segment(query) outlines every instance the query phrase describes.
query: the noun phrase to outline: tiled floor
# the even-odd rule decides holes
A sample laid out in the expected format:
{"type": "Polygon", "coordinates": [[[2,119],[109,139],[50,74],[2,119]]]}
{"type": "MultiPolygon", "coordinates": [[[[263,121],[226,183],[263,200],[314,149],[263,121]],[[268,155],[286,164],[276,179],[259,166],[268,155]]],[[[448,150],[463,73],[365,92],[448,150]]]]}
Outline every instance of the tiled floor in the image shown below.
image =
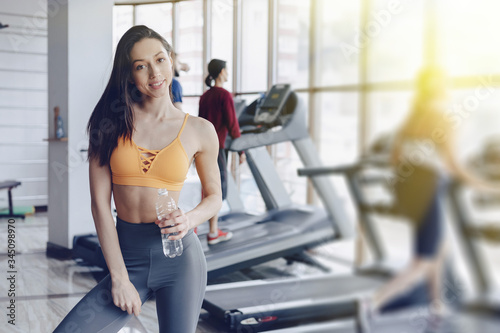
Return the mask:
{"type": "MultiPolygon", "coordinates": [[[[49,258],[44,254],[48,236],[47,227],[47,216],[43,212],[22,220],[16,218],[15,227],[16,255],[14,259],[16,268],[15,294],[16,317],[15,326],[2,324],[0,328],[0,333],[18,332],[23,333],[34,332],[38,333],[51,332],[70,310],[96,283],[95,276],[99,276],[101,269],[88,266],[73,260],[60,260],[49,258]]],[[[298,263],[287,266],[285,260],[279,259],[243,272],[237,272],[220,278],[214,283],[221,283],[262,278],[276,278],[293,275],[305,275],[321,272],[317,269],[298,263]]],[[[133,333],[158,332],[155,300],[149,300],[143,306],[141,314],[137,319],[133,319],[119,333],[133,333]]],[[[7,242],[8,233],[7,219],[0,219],[0,266],[7,275],[8,267],[7,242]]],[[[349,270],[329,258],[332,251],[317,249],[319,260],[341,272],[349,270]]],[[[5,310],[9,304],[10,298],[8,294],[9,285],[4,278],[0,286],[0,307],[5,310]]],[[[220,332],[220,330],[201,318],[196,332],[220,332]]],[[[206,313],[202,310],[202,318],[207,317],[206,313]]]]}

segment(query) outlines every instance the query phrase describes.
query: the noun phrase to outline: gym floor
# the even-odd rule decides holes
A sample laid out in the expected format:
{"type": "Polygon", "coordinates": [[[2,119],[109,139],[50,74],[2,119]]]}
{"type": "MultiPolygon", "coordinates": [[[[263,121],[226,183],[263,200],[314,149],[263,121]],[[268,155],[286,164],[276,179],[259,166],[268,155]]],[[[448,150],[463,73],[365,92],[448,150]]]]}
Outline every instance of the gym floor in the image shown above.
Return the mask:
{"type": "MultiPolygon", "coordinates": [[[[46,257],[45,253],[48,231],[48,221],[46,213],[38,213],[23,220],[16,219],[16,264],[17,268],[16,285],[16,326],[1,325],[0,332],[38,332],[51,332],[68,312],[96,283],[96,279],[102,271],[98,268],[87,266],[73,260],[58,260],[46,257]]],[[[279,259],[242,271],[233,273],[222,277],[211,283],[223,283],[266,278],[285,278],[291,276],[302,276],[321,273],[319,269],[299,263],[287,265],[285,259],[279,259]]],[[[323,264],[331,268],[333,272],[344,273],[351,271],[350,264],[354,259],[354,244],[351,240],[321,245],[309,253],[323,264]]],[[[404,262],[409,256],[409,235],[404,224],[385,221],[380,221],[387,250],[395,261],[404,262]]],[[[140,316],[130,321],[119,333],[128,333],[157,332],[157,320],[154,300],[149,300],[144,305],[140,316]]],[[[461,315],[456,323],[460,330],[446,330],[446,332],[495,332],[500,325],[500,321],[461,315]]],[[[414,310],[411,314],[400,314],[396,321],[382,320],[378,323],[376,332],[421,332],[418,325],[411,324],[419,321],[414,310]]],[[[222,328],[211,321],[208,314],[203,309],[196,332],[225,332],[222,328]]],[[[7,283],[0,283],[0,305],[5,310],[9,301],[7,283]]],[[[326,328],[325,332],[353,332],[353,321],[344,321],[336,329],[326,328]]],[[[0,264],[7,272],[7,242],[3,241],[0,251],[0,264]]],[[[0,239],[7,240],[7,219],[0,219],[0,239]]],[[[310,332],[323,332],[323,324],[312,324],[310,332]]],[[[293,328],[285,332],[297,332],[297,328],[293,328]]],[[[457,260],[459,271],[464,269],[457,260]]],[[[498,271],[500,267],[495,267],[492,271],[498,271]]]]}
{"type": "MultiPolygon", "coordinates": [[[[48,235],[48,219],[46,213],[38,213],[25,219],[16,219],[16,254],[15,259],[17,268],[16,285],[16,326],[0,325],[0,333],[15,332],[23,333],[34,332],[51,332],[69,311],[96,283],[96,277],[102,276],[102,271],[99,267],[88,266],[74,260],[60,260],[47,257],[45,251],[48,235]]],[[[285,259],[279,259],[269,263],[221,277],[214,283],[224,283],[228,282],[275,277],[297,276],[321,272],[317,269],[298,263],[287,265],[285,259]]],[[[143,306],[141,315],[137,319],[133,318],[119,333],[129,333],[158,332],[155,300],[149,300],[143,306]]],[[[203,319],[208,315],[203,311],[198,327],[197,332],[221,332],[221,329],[203,319]]],[[[7,283],[1,282],[0,287],[0,305],[5,310],[9,301],[7,283]]],[[[7,242],[3,241],[0,251],[0,264],[7,272],[7,242]]],[[[0,239],[7,240],[7,219],[0,219],[0,239]]],[[[346,267],[333,262],[328,265],[334,267],[336,271],[347,271],[346,267]]],[[[327,265],[329,260],[321,259],[327,265]]]]}

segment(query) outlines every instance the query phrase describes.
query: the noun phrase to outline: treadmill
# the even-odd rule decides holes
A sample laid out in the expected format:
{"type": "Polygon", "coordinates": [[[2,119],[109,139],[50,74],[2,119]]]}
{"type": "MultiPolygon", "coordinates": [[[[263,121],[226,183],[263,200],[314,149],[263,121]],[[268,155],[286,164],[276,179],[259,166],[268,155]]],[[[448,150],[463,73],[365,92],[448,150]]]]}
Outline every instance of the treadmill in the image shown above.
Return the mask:
{"type": "MultiPolygon", "coordinates": [[[[469,269],[473,284],[473,294],[464,301],[464,307],[474,312],[489,314],[500,315],[500,292],[485,262],[484,243],[488,243],[498,246],[500,242],[500,226],[498,222],[498,216],[500,205],[500,194],[477,191],[471,191],[462,183],[455,178],[449,187],[449,193],[451,209],[455,219],[455,225],[463,247],[466,263],[469,269]],[[479,212],[479,217],[473,215],[473,211],[479,212]]],[[[487,181],[498,184],[500,180],[499,166],[500,162],[500,139],[496,137],[488,140],[482,150],[470,159],[469,167],[487,181]]]]}
{"type": "MultiPolygon", "coordinates": [[[[352,333],[358,323],[351,321],[356,309],[356,299],[362,294],[372,291],[382,285],[391,277],[395,269],[384,263],[386,256],[375,227],[372,214],[393,214],[390,201],[370,202],[362,188],[368,186],[386,184],[386,176],[391,172],[388,167],[386,155],[381,154],[362,160],[352,165],[336,167],[310,167],[299,170],[299,175],[311,177],[312,181],[320,179],[324,180],[325,175],[340,174],[345,177],[358,209],[360,222],[366,230],[370,245],[375,257],[375,264],[355,272],[345,274],[331,273],[305,277],[297,277],[282,279],[258,280],[207,286],[203,307],[211,316],[214,321],[224,324],[228,332],[257,332],[290,327],[295,327],[320,322],[349,320],[344,328],[352,333]]],[[[422,283],[385,306],[380,312],[389,313],[399,309],[428,303],[427,286],[422,283]]],[[[333,217],[342,216],[345,208],[337,206],[332,211],[331,206],[329,212],[333,212],[333,217]]],[[[448,291],[456,294],[457,287],[450,283],[454,280],[449,280],[448,291]]],[[[331,218],[332,229],[339,219],[331,218]]],[[[327,325],[328,329],[333,326],[327,325]]]]}
{"type": "MultiPolygon", "coordinates": [[[[264,146],[287,141],[292,142],[306,168],[322,168],[319,156],[306,128],[305,109],[303,103],[288,85],[274,85],[266,95],[265,100],[252,103],[242,114],[239,119],[243,133],[241,137],[232,141],[229,147],[230,151],[245,151],[250,168],[254,176],[268,210],[267,216],[274,221],[282,219],[289,229],[302,227],[306,221],[304,211],[313,216],[317,214],[324,214],[327,225],[321,231],[324,236],[323,241],[352,238],[354,229],[348,217],[342,200],[333,187],[328,175],[311,177],[311,181],[324,204],[324,208],[307,206],[307,210],[298,205],[292,204],[287,196],[264,146]]],[[[210,314],[210,318],[225,326],[228,331],[245,332],[255,332],[304,323],[313,320],[324,320],[334,318],[352,317],[356,307],[355,298],[360,293],[370,291],[383,283],[384,279],[365,276],[344,275],[328,273],[306,277],[296,277],[284,279],[258,280],[212,285],[208,285],[202,307],[210,314]]],[[[301,232],[296,240],[301,240],[307,233],[301,232]]],[[[274,248],[276,244],[269,244],[269,249],[274,248]]]]}
{"type": "MultiPolygon", "coordinates": [[[[241,109],[239,118],[242,130],[242,136],[234,140],[228,146],[230,151],[246,151],[247,161],[266,206],[267,210],[263,215],[254,215],[246,213],[243,205],[238,198],[236,187],[230,176],[228,187],[228,199],[231,209],[229,213],[221,217],[220,227],[233,231],[233,237],[230,241],[208,247],[203,225],[198,228],[200,240],[206,257],[209,280],[228,273],[246,268],[268,261],[283,257],[289,260],[299,260],[327,269],[304,254],[304,251],[319,244],[341,237],[350,237],[354,232],[340,204],[339,197],[333,188],[328,178],[312,180],[324,203],[327,210],[307,205],[302,206],[293,204],[265,147],[280,142],[291,141],[296,148],[305,166],[314,167],[322,166],[319,158],[305,125],[306,121],[304,104],[291,89],[289,85],[275,85],[269,92],[265,99],[241,109]]],[[[74,236],[73,248],[74,258],[81,258],[90,263],[106,268],[99,242],[96,234],[74,236]]]]}
{"type": "Polygon", "coordinates": [[[321,161],[305,125],[306,121],[305,106],[288,84],[280,84],[272,87],[265,98],[255,101],[241,111],[238,118],[242,132],[240,137],[228,142],[227,146],[229,151],[236,152],[245,151],[247,162],[266,207],[266,213],[257,216],[245,213],[244,209],[234,209],[235,206],[244,206],[240,203],[235,204],[235,198],[239,198],[232,177],[228,177],[230,181],[228,185],[228,200],[232,211],[220,217],[220,227],[233,232],[233,238],[229,241],[213,246],[208,246],[202,228],[199,234],[207,261],[209,279],[237,270],[282,257],[291,260],[299,260],[320,267],[325,271],[329,270],[304,254],[304,250],[334,239],[352,236],[353,230],[343,210],[339,208],[340,202],[339,197],[328,179],[314,181],[328,210],[309,205],[299,205],[292,203],[268,152],[266,146],[282,142],[292,142],[295,147],[304,166],[317,167],[321,166],[321,161]],[[332,219],[338,220],[333,224],[332,219]]]}

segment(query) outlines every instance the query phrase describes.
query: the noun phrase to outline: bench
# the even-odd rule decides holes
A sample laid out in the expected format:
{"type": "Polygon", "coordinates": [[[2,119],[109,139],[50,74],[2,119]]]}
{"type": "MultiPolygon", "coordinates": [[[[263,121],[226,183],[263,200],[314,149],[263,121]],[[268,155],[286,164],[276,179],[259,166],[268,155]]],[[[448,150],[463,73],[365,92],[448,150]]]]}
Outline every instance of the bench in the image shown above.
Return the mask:
{"type": "Polygon", "coordinates": [[[0,190],[7,189],[8,189],[8,195],[9,211],[7,215],[0,215],[0,217],[16,217],[25,218],[25,214],[14,214],[13,208],[12,197],[12,192],[11,194],[12,189],[22,184],[21,183],[21,182],[10,180],[6,181],[0,182],[0,190]]]}

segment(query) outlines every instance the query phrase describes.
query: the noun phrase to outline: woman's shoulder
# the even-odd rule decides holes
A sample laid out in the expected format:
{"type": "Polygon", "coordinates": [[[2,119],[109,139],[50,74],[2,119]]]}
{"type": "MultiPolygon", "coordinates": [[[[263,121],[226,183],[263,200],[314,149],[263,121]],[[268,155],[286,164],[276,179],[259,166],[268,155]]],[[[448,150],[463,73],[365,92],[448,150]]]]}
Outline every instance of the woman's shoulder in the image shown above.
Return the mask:
{"type": "Polygon", "coordinates": [[[201,117],[195,116],[189,116],[188,127],[189,125],[190,129],[201,134],[206,133],[207,131],[211,131],[214,128],[212,123],[209,121],[201,117]]]}
{"type": "Polygon", "coordinates": [[[211,96],[220,94],[219,89],[218,87],[213,86],[208,89],[202,94],[200,98],[206,98],[207,96],[211,96]]]}
{"type": "Polygon", "coordinates": [[[222,87],[218,87],[214,86],[204,92],[200,98],[200,101],[208,100],[215,101],[225,100],[229,98],[233,99],[232,98],[232,94],[229,91],[222,87]]]}
{"type": "Polygon", "coordinates": [[[232,99],[232,95],[231,92],[230,92],[224,88],[223,87],[219,87],[220,91],[221,89],[221,94],[225,95],[226,96],[230,96],[232,99]]]}
{"type": "Polygon", "coordinates": [[[213,124],[209,121],[203,118],[195,116],[189,116],[186,126],[186,134],[190,142],[198,148],[199,151],[204,149],[199,147],[207,147],[205,146],[213,144],[218,145],[218,138],[213,124]]]}
{"type": "Polygon", "coordinates": [[[231,96],[231,93],[223,87],[214,86],[210,88],[207,92],[211,92],[211,93],[223,96],[227,96],[227,95],[231,96]]]}

